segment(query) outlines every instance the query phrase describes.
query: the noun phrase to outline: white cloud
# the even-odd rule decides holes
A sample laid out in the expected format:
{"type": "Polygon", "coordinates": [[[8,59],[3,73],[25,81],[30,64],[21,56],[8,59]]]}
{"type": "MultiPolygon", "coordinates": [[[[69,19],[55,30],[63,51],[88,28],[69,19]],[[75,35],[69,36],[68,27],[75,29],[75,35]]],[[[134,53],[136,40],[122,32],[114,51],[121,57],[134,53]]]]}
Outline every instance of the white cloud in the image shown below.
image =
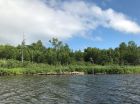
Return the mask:
{"type": "Polygon", "coordinates": [[[103,39],[101,37],[97,36],[95,37],[95,41],[103,41],[103,39]]]}
{"type": "Polygon", "coordinates": [[[107,20],[109,21],[105,24],[108,26],[116,30],[128,33],[137,34],[135,33],[140,33],[140,26],[136,23],[128,18],[128,17],[121,13],[118,13],[111,9],[109,9],[105,11],[106,20],[107,20]]]}
{"type": "MultiPolygon", "coordinates": [[[[104,10],[94,4],[89,4],[84,1],[66,1],[64,2],[56,0],[51,0],[47,1],[43,0],[0,0],[0,43],[11,43],[16,44],[21,42],[22,37],[22,33],[25,32],[26,38],[28,43],[32,42],[39,39],[43,40],[47,40],[52,37],[56,37],[62,39],[68,39],[74,36],[79,35],[83,36],[82,35],[81,33],[89,30],[95,30],[97,27],[102,26],[107,28],[111,28],[121,32],[135,34],[140,33],[140,26],[135,22],[130,19],[125,15],[123,13],[119,13],[111,9],[104,10]]],[[[99,42],[101,39],[98,38],[99,42]]]]}

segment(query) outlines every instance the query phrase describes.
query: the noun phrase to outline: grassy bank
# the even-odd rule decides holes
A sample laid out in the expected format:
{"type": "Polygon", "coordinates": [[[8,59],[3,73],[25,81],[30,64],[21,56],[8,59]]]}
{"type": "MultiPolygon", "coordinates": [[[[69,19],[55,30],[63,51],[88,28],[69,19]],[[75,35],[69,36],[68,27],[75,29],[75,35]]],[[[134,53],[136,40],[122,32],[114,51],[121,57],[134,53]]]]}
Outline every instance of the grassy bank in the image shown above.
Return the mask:
{"type": "Polygon", "coordinates": [[[137,74],[135,73],[139,74],[140,72],[140,66],[126,66],[110,65],[102,66],[90,64],[88,63],[83,64],[85,63],[80,64],[68,65],[63,66],[61,65],[56,65],[40,64],[28,62],[25,62],[23,65],[21,62],[13,60],[0,60],[0,75],[12,75],[29,74],[60,74],[71,74],[71,72],[84,72],[86,74],[137,74]]]}

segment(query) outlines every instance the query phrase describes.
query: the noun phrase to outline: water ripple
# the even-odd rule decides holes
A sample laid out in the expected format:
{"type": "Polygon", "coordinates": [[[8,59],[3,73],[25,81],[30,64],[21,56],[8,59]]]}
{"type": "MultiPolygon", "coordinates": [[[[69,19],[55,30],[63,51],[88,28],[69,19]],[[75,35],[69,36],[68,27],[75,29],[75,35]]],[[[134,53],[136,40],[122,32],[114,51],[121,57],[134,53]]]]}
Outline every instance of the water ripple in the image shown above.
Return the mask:
{"type": "Polygon", "coordinates": [[[84,76],[18,76],[0,77],[0,104],[140,104],[140,75],[99,75],[95,76],[91,75],[86,75],[84,76]]]}

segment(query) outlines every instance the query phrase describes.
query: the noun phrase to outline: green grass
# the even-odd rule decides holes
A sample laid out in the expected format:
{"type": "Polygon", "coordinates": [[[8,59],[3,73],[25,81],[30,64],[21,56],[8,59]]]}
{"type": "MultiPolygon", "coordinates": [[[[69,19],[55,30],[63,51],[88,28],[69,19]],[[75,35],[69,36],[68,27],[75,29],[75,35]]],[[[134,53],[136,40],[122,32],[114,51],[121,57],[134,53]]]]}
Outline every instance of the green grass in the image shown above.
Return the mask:
{"type": "Polygon", "coordinates": [[[39,67],[39,64],[38,67],[28,67],[22,68],[24,67],[12,68],[0,68],[0,75],[14,75],[27,74],[31,75],[32,74],[49,74],[47,73],[55,74],[59,74],[65,72],[75,72],[73,71],[83,72],[87,74],[97,74],[101,73],[108,74],[137,74],[135,73],[139,74],[140,72],[140,66],[122,66],[124,67],[118,66],[80,66],[76,65],[62,66],[56,66],[44,65],[39,67]]]}
{"type": "Polygon", "coordinates": [[[62,74],[64,72],[73,72],[75,71],[80,72],[84,72],[86,74],[97,74],[101,73],[106,74],[140,74],[140,66],[125,66],[111,65],[103,66],[99,65],[85,64],[80,65],[82,64],[66,65],[67,66],[58,65],[54,66],[54,65],[43,64],[39,64],[35,63],[33,64],[29,62],[25,62],[24,64],[21,64],[21,62],[13,60],[0,60],[0,73],[1,77],[3,75],[14,75],[27,74],[31,75],[32,74],[50,74],[48,73],[55,74],[62,74]]]}

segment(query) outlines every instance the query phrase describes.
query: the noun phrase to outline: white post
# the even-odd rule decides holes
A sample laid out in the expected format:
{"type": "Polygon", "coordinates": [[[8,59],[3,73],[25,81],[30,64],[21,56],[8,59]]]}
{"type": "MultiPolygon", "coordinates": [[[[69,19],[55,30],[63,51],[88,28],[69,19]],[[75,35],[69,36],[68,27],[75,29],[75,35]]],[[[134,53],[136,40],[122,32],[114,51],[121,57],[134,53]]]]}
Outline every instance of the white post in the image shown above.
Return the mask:
{"type": "Polygon", "coordinates": [[[22,64],[24,61],[24,47],[25,43],[24,34],[23,32],[23,38],[21,46],[22,48],[22,49],[21,53],[22,51],[21,55],[22,53],[21,57],[22,64]]]}

